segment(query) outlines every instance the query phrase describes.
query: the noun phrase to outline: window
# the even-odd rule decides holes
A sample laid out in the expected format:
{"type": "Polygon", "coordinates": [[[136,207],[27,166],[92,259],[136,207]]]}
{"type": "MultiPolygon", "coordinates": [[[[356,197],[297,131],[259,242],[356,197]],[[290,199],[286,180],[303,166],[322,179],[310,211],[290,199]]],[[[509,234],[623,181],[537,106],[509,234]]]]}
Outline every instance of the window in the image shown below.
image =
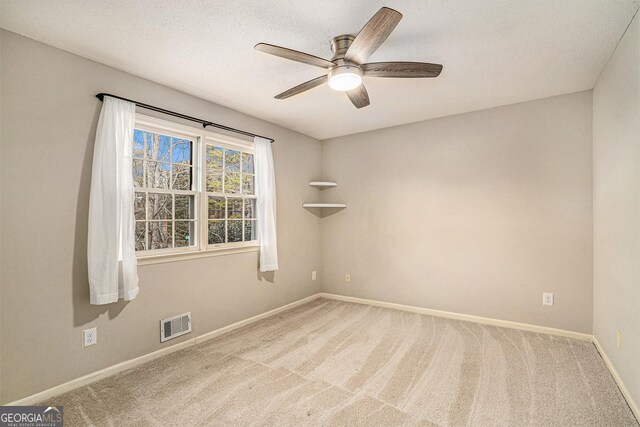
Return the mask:
{"type": "Polygon", "coordinates": [[[254,167],[253,154],[220,146],[214,142],[206,142],[206,188],[208,200],[208,244],[214,245],[255,240],[256,222],[256,198],[254,192],[254,167]]]}
{"type": "Polygon", "coordinates": [[[256,246],[256,205],[254,169],[252,143],[206,131],[201,131],[160,120],[137,115],[133,141],[133,174],[135,193],[134,208],[136,223],[136,250],[139,256],[170,254],[252,246],[256,246]]]}

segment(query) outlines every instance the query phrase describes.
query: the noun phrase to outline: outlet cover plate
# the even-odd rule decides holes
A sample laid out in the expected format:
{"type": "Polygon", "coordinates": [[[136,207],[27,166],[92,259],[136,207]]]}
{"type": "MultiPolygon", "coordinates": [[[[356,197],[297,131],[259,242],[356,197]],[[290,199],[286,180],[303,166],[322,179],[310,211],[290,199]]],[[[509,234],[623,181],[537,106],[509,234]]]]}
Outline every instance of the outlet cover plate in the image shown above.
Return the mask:
{"type": "Polygon", "coordinates": [[[547,292],[543,293],[543,305],[553,306],[554,304],[554,297],[553,293],[550,293],[547,292]]]}
{"type": "Polygon", "coordinates": [[[83,330],[83,346],[86,347],[91,346],[97,344],[97,328],[95,327],[93,328],[83,330]]]}

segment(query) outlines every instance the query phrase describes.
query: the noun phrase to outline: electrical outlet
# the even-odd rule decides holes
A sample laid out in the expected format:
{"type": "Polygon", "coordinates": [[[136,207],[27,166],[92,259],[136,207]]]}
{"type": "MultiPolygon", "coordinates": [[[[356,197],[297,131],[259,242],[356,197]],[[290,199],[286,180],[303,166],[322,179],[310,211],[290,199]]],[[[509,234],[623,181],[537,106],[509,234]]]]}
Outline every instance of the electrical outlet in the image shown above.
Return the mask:
{"type": "Polygon", "coordinates": [[[312,281],[318,280],[317,279],[317,273],[316,271],[312,271],[311,276],[312,281]]]}
{"type": "Polygon", "coordinates": [[[351,275],[350,273],[346,273],[345,276],[345,284],[350,284],[351,282],[351,275]]]}
{"type": "Polygon", "coordinates": [[[97,328],[95,327],[93,328],[83,330],[83,341],[84,345],[82,346],[86,347],[91,346],[97,344],[97,328]]]}
{"type": "Polygon", "coordinates": [[[543,292],[543,305],[547,305],[552,306],[554,305],[554,297],[553,293],[549,293],[545,292],[544,294],[543,292]]]}
{"type": "Polygon", "coordinates": [[[619,330],[616,330],[616,337],[617,347],[620,348],[621,348],[622,334],[619,330]]]}

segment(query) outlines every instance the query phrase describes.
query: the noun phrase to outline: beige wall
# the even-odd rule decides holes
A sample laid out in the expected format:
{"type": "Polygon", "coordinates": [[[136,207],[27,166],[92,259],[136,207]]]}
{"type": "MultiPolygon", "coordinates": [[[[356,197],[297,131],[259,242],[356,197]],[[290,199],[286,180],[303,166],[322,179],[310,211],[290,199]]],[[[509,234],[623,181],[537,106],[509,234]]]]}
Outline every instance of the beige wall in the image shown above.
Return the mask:
{"type": "Polygon", "coordinates": [[[593,101],[594,253],[594,334],[605,350],[636,403],[640,405],[640,19],[636,16],[599,79],[594,89],[593,101]],[[622,331],[622,345],[619,349],[616,344],[616,330],[622,331]]]}
{"type": "Polygon", "coordinates": [[[299,206],[316,194],[306,183],[321,172],[321,149],[318,141],[294,132],[184,94],[2,30],[1,75],[2,156],[1,160],[2,204],[1,279],[2,284],[1,321],[2,402],[9,402],[116,363],[148,353],[316,293],[320,290],[320,281],[311,282],[311,271],[321,269],[320,219],[299,206]],[[272,281],[257,276],[257,252],[139,267],[141,294],[133,302],[99,306],[89,306],[86,259],[87,220],[92,152],[96,124],[101,104],[93,95],[102,91],[117,94],[276,138],[273,147],[277,178],[280,267],[272,281]],[[193,334],[159,344],[159,319],[191,310],[193,318],[193,334]],[[81,330],[90,326],[98,326],[98,345],[85,349],[81,345],[81,330]]]}
{"type": "Polygon", "coordinates": [[[592,322],[592,93],[588,91],[327,140],[322,143],[323,178],[338,181],[338,188],[322,192],[325,199],[347,202],[348,208],[323,218],[323,284],[327,292],[591,333],[592,322]],[[542,291],[555,292],[555,307],[542,307],[542,291]],[[352,284],[344,285],[343,274],[352,273],[352,284]]]}

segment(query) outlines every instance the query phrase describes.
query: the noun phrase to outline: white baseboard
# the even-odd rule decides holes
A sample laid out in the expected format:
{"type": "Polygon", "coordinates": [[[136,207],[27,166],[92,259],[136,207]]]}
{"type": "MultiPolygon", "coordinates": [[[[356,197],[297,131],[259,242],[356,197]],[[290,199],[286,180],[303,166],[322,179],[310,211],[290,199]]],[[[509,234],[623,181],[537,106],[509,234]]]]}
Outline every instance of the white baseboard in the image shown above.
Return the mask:
{"type": "Polygon", "coordinates": [[[235,323],[179,343],[136,358],[119,363],[75,379],[43,391],[4,405],[15,406],[33,405],[56,396],[97,381],[120,372],[130,369],[166,355],[170,354],[208,340],[289,309],[303,304],[319,298],[319,294],[316,294],[235,323]]]}
{"type": "Polygon", "coordinates": [[[32,405],[123,371],[143,364],[147,362],[211,339],[281,312],[320,298],[330,299],[394,309],[452,319],[461,320],[496,326],[585,340],[592,341],[601,355],[606,365],[635,415],[640,421],[640,412],[624,383],[596,338],[592,335],[548,327],[457,313],[399,304],[326,293],[319,293],[283,306],[190,339],[162,349],[106,368],[10,403],[5,405],[32,405]]]}
{"type": "Polygon", "coordinates": [[[473,322],[477,323],[528,331],[566,337],[583,340],[592,340],[592,335],[588,334],[536,325],[496,319],[445,311],[430,309],[426,308],[378,301],[321,292],[320,297],[331,299],[344,301],[400,310],[410,312],[429,315],[439,317],[473,322]]]}
{"type": "Polygon", "coordinates": [[[634,400],[619,374],[613,365],[607,354],[595,336],[593,336],[592,340],[595,346],[600,354],[616,383],[617,383],[618,387],[625,398],[636,418],[640,423],[640,409],[634,400]]]}

